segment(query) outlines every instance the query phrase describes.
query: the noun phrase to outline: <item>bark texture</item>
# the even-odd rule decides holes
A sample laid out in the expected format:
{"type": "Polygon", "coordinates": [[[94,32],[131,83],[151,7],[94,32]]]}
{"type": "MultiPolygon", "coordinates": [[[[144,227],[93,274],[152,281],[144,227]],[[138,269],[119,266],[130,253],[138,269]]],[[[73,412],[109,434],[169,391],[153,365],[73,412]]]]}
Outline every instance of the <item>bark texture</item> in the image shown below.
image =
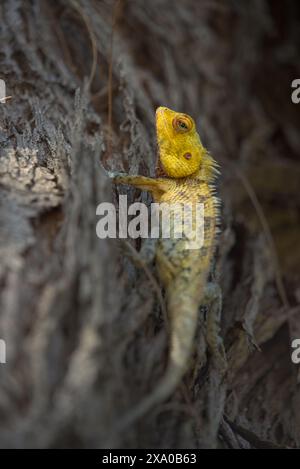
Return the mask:
{"type": "MultiPolygon", "coordinates": [[[[300,446],[300,395],[296,366],[291,363],[291,340],[300,337],[299,238],[300,197],[299,192],[300,164],[299,107],[291,102],[291,81],[299,76],[299,1],[225,1],[110,0],[2,0],[0,7],[0,73],[12,98],[0,107],[0,336],[7,344],[7,365],[0,365],[0,446],[4,448],[108,447],[137,448],[267,448],[300,446]],[[118,431],[118,419],[153,388],[166,367],[167,337],[159,302],[144,270],[137,270],[119,249],[120,242],[111,240],[100,241],[95,235],[97,204],[116,199],[117,194],[99,167],[100,159],[108,169],[153,175],[156,157],[153,111],[162,104],[195,116],[205,145],[222,165],[220,192],[223,202],[223,231],[218,257],[218,276],[224,295],[222,329],[229,361],[229,374],[222,384],[209,361],[198,361],[205,343],[201,319],[191,369],[180,388],[169,401],[121,435],[118,431]],[[111,142],[107,137],[110,89],[112,93],[111,142]]],[[[132,200],[150,201],[144,193],[123,188],[132,200]]]]}

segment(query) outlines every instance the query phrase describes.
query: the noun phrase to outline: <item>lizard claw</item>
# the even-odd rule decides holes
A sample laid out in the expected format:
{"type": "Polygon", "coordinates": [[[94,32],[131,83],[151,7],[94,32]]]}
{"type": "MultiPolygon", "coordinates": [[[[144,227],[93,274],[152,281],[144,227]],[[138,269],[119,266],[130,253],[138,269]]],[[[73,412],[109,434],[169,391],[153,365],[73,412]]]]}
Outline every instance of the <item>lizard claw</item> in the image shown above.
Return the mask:
{"type": "Polygon", "coordinates": [[[123,172],[113,171],[108,171],[107,174],[110,179],[113,179],[114,182],[118,182],[118,178],[123,178],[128,176],[127,174],[123,172]]]}
{"type": "Polygon", "coordinates": [[[101,160],[100,163],[100,169],[102,173],[103,171],[105,175],[111,179],[113,179],[117,177],[121,176],[121,177],[126,175],[126,173],[115,171],[107,170],[104,166],[101,160]]]}

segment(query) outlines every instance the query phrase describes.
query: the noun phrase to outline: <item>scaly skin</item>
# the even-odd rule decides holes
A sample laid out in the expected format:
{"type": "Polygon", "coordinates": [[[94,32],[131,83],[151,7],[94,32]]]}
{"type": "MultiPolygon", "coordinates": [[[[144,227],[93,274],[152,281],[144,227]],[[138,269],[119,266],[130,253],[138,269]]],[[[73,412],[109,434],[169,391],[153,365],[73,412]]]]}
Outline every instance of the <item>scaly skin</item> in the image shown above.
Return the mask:
{"type": "MultiPolygon", "coordinates": [[[[196,129],[193,119],[185,114],[175,112],[165,107],[158,107],[156,114],[156,125],[159,154],[159,163],[158,174],[163,177],[151,178],[140,176],[114,175],[115,184],[127,184],[151,192],[156,203],[172,205],[177,204],[191,204],[194,209],[197,203],[204,203],[204,244],[198,249],[189,249],[186,238],[178,239],[171,237],[170,239],[160,238],[157,243],[155,253],[156,267],[161,281],[165,289],[170,327],[170,345],[169,360],[166,372],[155,390],[138,405],[123,422],[127,424],[142,416],[156,405],[168,398],[177,387],[186,371],[192,350],[197,323],[199,307],[203,304],[209,305],[216,316],[220,313],[220,298],[215,295],[216,288],[206,289],[215,249],[218,230],[219,212],[219,201],[215,196],[214,181],[217,171],[217,164],[203,147],[196,129]]],[[[208,334],[208,343],[219,364],[223,367],[225,360],[219,341],[214,319],[207,324],[208,334]]],[[[195,225],[195,217],[193,217],[193,228],[195,225]]]]}

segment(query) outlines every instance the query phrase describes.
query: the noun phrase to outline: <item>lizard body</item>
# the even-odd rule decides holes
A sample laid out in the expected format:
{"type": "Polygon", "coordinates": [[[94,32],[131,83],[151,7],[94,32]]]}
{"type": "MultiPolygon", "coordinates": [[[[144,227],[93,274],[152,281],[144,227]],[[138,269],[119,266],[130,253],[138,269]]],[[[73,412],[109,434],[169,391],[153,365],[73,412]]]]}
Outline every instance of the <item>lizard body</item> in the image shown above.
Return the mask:
{"type": "MultiPolygon", "coordinates": [[[[204,204],[204,241],[200,249],[188,249],[184,238],[178,239],[172,237],[168,239],[160,238],[156,245],[155,258],[158,274],[166,293],[170,335],[170,344],[169,359],[166,372],[154,391],[147,397],[131,412],[127,422],[131,422],[143,415],[156,405],[168,398],[178,385],[186,371],[193,345],[200,305],[211,302],[216,314],[220,312],[220,301],[207,293],[206,288],[215,251],[219,218],[219,201],[215,195],[214,180],[218,172],[216,163],[202,145],[193,120],[189,115],[175,112],[163,106],[156,110],[156,126],[159,155],[159,167],[157,173],[162,177],[150,178],[142,176],[114,175],[114,183],[131,185],[151,192],[156,203],[163,204],[191,204],[193,208],[198,203],[204,204]]],[[[224,356],[221,352],[216,334],[212,334],[209,342],[221,361],[224,356]]]]}

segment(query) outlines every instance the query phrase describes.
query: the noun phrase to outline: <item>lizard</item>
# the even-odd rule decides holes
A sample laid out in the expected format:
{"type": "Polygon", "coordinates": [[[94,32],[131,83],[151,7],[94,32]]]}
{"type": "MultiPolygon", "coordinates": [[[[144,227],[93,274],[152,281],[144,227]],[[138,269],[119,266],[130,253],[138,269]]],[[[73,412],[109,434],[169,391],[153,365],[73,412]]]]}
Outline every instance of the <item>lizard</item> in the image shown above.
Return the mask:
{"type": "Polygon", "coordinates": [[[176,390],[187,370],[193,347],[200,307],[204,305],[208,307],[207,324],[207,344],[220,371],[224,374],[226,369],[226,359],[223,343],[219,336],[219,318],[221,313],[222,303],[220,288],[209,281],[218,238],[220,215],[220,200],[216,197],[215,180],[219,172],[217,163],[203,146],[196,128],[195,122],[191,116],[163,107],[158,107],[156,111],[156,129],[158,149],[158,167],[154,178],[138,175],[130,175],[122,173],[110,173],[114,184],[125,184],[150,192],[157,204],[191,204],[193,208],[198,202],[204,205],[204,240],[200,249],[188,249],[184,237],[178,239],[173,236],[168,239],[160,237],[155,244],[154,256],[159,278],[165,291],[169,326],[169,357],[166,371],[155,389],[138,404],[123,421],[128,424],[143,416],[154,407],[167,399],[176,390]]]}

